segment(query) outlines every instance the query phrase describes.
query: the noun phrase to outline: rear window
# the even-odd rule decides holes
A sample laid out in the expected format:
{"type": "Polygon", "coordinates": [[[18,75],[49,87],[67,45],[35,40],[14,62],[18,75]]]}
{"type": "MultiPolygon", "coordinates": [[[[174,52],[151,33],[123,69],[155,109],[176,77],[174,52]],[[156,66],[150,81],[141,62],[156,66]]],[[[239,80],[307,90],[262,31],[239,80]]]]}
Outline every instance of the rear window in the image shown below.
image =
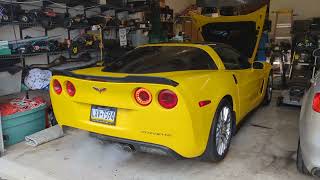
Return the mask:
{"type": "Polygon", "coordinates": [[[175,71],[196,70],[213,70],[218,69],[211,57],[203,50],[198,48],[178,46],[149,46],[145,47],[138,48],[129,52],[121,57],[111,64],[107,65],[103,70],[108,72],[127,73],[139,74],[148,73],[152,73],[171,72],[175,71]]]}

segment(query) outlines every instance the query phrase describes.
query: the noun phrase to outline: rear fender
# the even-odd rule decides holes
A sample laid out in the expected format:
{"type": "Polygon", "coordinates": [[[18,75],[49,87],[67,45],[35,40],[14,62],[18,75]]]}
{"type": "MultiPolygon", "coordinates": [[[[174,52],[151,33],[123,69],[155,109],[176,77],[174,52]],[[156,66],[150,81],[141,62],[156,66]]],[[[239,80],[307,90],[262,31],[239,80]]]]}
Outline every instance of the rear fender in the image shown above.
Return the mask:
{"type": "Polygon", "coordinates": [[[192,121],[193,132],[195,135],[195,137],[199,137],[199,144],[204,152],[207,144],[215,113],[218,106],[223,99],[227,97],[231,97],[231,101],[234,111],[234,115],[236,119],[238,117],[239,107],[238,91],[236,86],[232,75],[225,71],[218,71],[214,72],[210,72],[205,75],[200,76],[187,79],[183,81],[179,81],[179,86],[177,88],[183,97],[188,108],[188,111],[191,117],[192,121]],[[208,105],[203,107],[199,107],[199,101],[209,100],[212,102],[208,105]]]}

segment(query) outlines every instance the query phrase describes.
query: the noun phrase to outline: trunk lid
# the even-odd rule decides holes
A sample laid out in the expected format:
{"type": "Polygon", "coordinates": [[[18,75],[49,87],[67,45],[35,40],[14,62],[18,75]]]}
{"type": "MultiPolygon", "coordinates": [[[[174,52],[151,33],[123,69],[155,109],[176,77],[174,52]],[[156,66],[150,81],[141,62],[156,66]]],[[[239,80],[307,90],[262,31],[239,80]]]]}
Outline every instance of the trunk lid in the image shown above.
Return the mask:
{"type": "Polygon", "coordinates": [[[229,16],[209,17],[205,16],[196,14],[192,14],[192,18],[194,23],[201,33],[204,40],[210,42],[216,42],[228,44],[249,58],[251,63],[255,58],[263,29],[266,17],[267,9],[267,5],[247,15],[229,16]]]}

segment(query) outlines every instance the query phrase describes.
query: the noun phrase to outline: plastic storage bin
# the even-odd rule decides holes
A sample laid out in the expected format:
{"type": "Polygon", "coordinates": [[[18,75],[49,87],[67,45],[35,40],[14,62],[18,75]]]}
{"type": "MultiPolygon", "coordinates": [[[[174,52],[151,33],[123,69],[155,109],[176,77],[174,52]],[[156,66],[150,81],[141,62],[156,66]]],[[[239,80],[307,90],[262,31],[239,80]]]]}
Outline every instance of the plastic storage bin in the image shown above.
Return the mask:
{"type": "Polygon", "coordinates": [[[46,113],[46,107],[47,106],[43,105],[37,108],[36,108],[29,111],[18,113],[12,115],[6,116],[1,118],[3,133],[4,145],[7,146],[15,144],[24,141],[25,137],[45,129],[46,121],[45,115],[46,113]]]}

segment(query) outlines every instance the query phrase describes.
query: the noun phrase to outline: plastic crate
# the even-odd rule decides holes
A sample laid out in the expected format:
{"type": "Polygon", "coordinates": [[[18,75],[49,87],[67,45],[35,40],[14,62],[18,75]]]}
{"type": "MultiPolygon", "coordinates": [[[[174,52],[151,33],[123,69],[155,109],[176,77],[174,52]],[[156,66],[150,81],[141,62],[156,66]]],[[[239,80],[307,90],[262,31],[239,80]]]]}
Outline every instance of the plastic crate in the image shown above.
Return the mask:
{"type": "Polygon", "coordinates": [[[1,121],[2,125],[3,133],[4,145],[7,146],[15,144],[24,141],[26,136],[33,134],[42,130],[45,129],[46,121],[45,114],[46,116],[46,106],[44,105],[26,112],[17,113],[13,115],[2,117],[1,121]]]}

